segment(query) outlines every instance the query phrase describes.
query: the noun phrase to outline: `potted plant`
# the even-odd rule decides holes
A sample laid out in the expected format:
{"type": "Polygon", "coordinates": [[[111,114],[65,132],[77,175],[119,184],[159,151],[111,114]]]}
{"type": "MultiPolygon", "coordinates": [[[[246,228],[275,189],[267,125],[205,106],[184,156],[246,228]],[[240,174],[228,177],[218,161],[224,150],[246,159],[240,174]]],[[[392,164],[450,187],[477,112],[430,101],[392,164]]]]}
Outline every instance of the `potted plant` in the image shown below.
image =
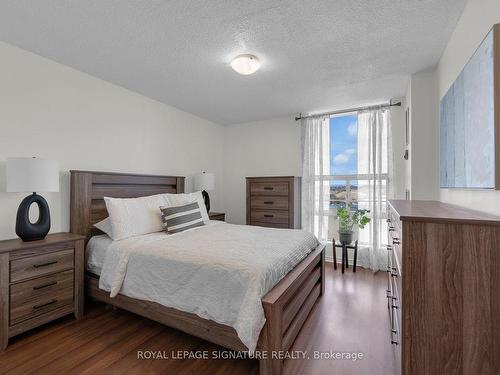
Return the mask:
{"type": "Polygon", "coordinates": [[[352,243],[353,231],[354,227],[356,224],[358,228],[362,229],[372,220],[366,215],[369,211],[364,209],[358,210],[352,210],[352,206],[350,203],[347,208],[342,207],[337,209],[337,217],[339,221],[339,239],[341,243],[352,243]]]}

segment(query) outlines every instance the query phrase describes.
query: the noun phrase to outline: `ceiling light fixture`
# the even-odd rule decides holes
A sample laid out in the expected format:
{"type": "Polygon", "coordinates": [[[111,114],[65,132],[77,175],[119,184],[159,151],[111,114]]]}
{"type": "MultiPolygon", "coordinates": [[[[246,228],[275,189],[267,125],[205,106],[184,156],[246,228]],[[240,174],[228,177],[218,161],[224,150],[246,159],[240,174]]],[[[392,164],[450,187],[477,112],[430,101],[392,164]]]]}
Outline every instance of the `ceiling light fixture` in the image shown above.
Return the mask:
{"type": "Polygon", "coordinates": [[[240,74],[245,75],[249,75],[254,73],[261,67],[261,63],[257,57],[253,55],[249,54],[243,54],[234,58],[231,62],[231,66],[233,70],[240,74]]]}

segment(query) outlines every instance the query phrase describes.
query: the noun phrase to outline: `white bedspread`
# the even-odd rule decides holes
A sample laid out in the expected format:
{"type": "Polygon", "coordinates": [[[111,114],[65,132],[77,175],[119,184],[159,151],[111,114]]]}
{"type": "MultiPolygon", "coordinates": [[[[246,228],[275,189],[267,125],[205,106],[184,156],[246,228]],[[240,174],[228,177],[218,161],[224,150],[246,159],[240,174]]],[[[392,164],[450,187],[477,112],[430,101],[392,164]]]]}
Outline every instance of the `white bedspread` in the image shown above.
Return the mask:
{"type": "Polygon", "coordinates": [[[310,252],[318,245],[315,235],[300,230],[274,229],[259,227],[212,222],[208,225],[172,235],[160,232],[113,242],[107,251],[98,287],[110,292],[112,298],[119,293],[134,298],[152,301],[233,327],[243,343],[250,351],[254,351],[265,320],[261,299],[266,293],[310,252]]]}

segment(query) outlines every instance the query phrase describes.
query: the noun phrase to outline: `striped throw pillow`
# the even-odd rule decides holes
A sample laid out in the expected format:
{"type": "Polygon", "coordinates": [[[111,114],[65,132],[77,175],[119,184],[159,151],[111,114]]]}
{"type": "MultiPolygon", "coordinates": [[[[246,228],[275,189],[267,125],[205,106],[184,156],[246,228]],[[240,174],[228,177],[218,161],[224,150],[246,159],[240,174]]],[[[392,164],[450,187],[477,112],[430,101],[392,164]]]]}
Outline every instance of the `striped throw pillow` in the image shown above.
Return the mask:
{"type": "Polygon", "coordinates": [[[163,224],[167,233],[172,234],[180,232],[189,229],[205,225],[203,220],[198,202],[196,201],[185,205],[173,207],[160,207],[163,224]]]}

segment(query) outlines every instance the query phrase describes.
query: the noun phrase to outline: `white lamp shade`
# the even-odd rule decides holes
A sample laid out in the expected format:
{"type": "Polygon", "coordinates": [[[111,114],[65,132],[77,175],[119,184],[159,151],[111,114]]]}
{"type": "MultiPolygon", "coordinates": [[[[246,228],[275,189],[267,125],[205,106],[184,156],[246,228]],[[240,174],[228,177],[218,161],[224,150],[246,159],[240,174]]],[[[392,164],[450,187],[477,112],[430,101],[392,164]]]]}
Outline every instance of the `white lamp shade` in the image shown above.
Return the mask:
{"type": "Polygon", "coordinates": [[[45,159],[33,158],[8,158],[6,162],[6,192],[59,192],[59,165],[58,161],[45,159]]]}
{"type": "Polygon", "coordinates": [[[213,190],[215,187],[215,175],[212,173],[206,173],[205,172],[195,175],[194,182],[194,186],[195,190],[199,191],[200,190],[213,190]]]}

